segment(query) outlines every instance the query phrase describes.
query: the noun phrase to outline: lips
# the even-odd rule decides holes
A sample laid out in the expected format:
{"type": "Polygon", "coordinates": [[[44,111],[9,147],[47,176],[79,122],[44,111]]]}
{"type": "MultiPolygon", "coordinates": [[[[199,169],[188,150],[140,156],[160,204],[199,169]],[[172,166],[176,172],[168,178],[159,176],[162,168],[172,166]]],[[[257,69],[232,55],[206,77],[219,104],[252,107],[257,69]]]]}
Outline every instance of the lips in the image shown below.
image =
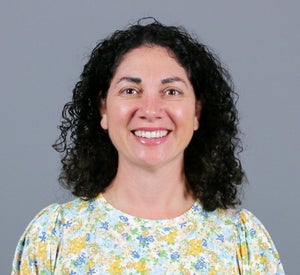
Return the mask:
{"type": "Polygon", "coordinates": [[[137,130],[133,131],[133,133],[134,135],[140,138],[153,139],[157,139],[162,138],[168,135],[169,131],[167,130],[151,130],[153,131],[147,130],[137,130]]]}

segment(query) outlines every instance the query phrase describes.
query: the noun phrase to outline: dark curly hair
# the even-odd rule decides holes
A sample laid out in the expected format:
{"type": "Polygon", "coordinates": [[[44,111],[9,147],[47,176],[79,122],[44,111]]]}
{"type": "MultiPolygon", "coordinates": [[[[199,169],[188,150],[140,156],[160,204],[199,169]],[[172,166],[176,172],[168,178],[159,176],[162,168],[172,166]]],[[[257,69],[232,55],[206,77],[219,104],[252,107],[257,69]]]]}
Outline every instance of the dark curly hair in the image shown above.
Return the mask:
{"type": "Polygon", "coordinates": [[[195,131],[191,141],[184,153],[184,169],[189,188],[195,197],[201,201],[205,210],[210,211],[220,208],[224,209],[235,206],[240,203],[238,187],[243,181],[244,173],[237,155],[242,150],[239,137],[237,112],[235,104],[237,96],[233,89],[231,78],[217,57],[204,45],[187,33],[183,27],[166,26],[155,20],[148,24],[139,23],[130,26],[124,30],[118,30],[109,37],[101,41],[93,50],[89,60],[84,68],[79,81],[74,88],[72,100],[65,105],[62,114],[62,121],[60,127],[60,136],[53,146],[58,152],[62,153],[62,168],[59,178],[61,184],[71,190],[74,195],[86,199],[93,199],[108,186],[116,175],[118,164],[118,155],[107,133],[100,127],[99,123],[101,118],[99,113],[100,101],[106,97],[110,82],[123,56],[131,50],[143,45],[158,45],[171,50],[179,63],[184,67],[193,86],[196,98],[203,103],[199,129],[195,131]]]}

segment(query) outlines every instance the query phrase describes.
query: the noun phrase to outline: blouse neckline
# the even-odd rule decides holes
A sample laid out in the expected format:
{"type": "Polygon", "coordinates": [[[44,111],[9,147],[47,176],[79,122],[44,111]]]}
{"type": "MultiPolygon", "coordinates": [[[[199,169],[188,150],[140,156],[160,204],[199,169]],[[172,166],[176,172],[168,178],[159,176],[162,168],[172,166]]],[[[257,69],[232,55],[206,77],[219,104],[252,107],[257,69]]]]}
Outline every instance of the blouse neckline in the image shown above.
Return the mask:
{"type": "Polygon", "coordinates": [[[176,224],[180,224],[186,222],[186,221],[191,219],[192,216],[195,216],[195,212],[199,213],[203,211],[202,207],[198,199],[194,203],[188,210],[181,214],[173,218],[161,219],[149,219],[136,216],[123,212],[123,211],[116,208],[110,203],[105,199],[102,193],[100,193],[97,197],[96,199],[97,203],[98,203],[105,207],[106,210],[112,214],[119,217],[120,218],[129,222],[131,221],[134,222],[139,222],[145,224],[176,224]]]}

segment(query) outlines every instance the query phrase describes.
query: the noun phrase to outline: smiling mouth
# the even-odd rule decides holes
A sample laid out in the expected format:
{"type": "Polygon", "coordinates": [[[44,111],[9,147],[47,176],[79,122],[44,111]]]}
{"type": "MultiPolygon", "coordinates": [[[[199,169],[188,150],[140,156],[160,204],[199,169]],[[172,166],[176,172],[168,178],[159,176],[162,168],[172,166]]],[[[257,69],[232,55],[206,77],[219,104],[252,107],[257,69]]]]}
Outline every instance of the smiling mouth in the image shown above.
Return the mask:
{"type": "Polygon", "coordinates": [[[162,138],[168,135],[169,131],[165,130],[149,131],[139,130],[135,130],[137,131],[133,131],[133,134],[138,137],[142,138],[153,139],[162,138]]]}

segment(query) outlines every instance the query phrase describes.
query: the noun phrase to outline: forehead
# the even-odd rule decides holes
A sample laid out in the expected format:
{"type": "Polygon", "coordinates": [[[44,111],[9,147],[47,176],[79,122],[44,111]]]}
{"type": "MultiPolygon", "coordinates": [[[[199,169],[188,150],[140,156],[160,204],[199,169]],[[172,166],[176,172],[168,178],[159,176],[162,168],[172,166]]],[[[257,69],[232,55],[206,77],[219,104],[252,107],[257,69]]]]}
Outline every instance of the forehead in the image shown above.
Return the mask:
{"type": "Polygon", "coordinates": [[[176,58],[174,53],[170,50],[164,47],[159,46],[155,45],[144,45],[137,48],[131,50],[125,54],[124,54],[116,68],[114,76],[125,73],[130,73],[141,74],[145,73],[150,74],[158,73],[163,74],[178,74],[187,77],[186,71],[181,65],[176,58]]]}

